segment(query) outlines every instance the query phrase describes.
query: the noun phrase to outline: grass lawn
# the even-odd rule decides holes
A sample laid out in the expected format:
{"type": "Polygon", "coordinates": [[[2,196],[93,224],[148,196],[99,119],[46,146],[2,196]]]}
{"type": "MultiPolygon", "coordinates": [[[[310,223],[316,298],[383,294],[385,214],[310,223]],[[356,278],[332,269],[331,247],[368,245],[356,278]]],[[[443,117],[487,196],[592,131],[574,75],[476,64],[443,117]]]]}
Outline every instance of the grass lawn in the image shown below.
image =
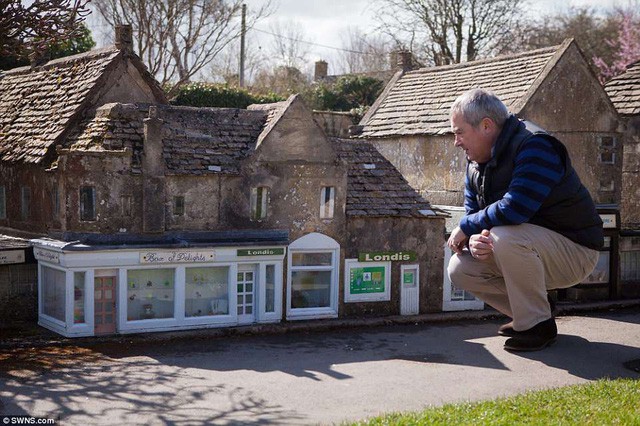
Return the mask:
{"type": "Polygon", "coordinates": [[[617,379],[615,380],[601,380],[586,384],[526,393],[522,395],[490,401],[473,403],[451,404],[415,413],[394,413],[360,422],[352,425],[511,425],[625,425],[640,425],[640,380],[617,379]]]}

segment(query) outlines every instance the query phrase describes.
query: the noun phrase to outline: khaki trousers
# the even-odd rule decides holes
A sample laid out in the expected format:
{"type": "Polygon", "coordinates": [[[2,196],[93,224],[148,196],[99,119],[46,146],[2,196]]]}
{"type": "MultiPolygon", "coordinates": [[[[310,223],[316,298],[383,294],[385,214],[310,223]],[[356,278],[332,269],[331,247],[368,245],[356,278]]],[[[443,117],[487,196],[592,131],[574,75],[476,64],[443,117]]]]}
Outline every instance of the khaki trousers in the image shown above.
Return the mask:
{"type": "Polygon", "coordinates": [[[547,298],[547,290],[565,288],[579,283],[591,273],[597,263],[599,252],[582,246],[555,232],[540,226],[525,223],[520,225],[493,227],[490,232],[494,243],[493,255],[485,260],[475,259],[466,249],[461,255],[453,254],[448,266],[448,274],[453,285],[470,292],[499,311],[513,319],[513,328],[517,331],[527,330],[540,322],[548,319],[552,316],[547,298]]]}

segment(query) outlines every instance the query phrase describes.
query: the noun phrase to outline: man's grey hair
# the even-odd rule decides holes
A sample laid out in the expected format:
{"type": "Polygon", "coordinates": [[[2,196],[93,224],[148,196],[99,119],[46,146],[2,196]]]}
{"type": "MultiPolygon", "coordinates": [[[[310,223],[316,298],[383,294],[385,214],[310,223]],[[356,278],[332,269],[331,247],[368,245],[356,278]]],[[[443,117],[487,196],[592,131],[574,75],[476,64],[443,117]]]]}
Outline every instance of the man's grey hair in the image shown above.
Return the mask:
{"type": "Polygon", "coordinates": [[[484,89],[472,89],[459,96],[454,102],[451,108],[451,117],[455,114],[461,114],[464,121],[476,128],[484,118],[488,118],[495,122],[501,129],[509,116],[509,111],[502,101],[493,93],[484,89]]]}

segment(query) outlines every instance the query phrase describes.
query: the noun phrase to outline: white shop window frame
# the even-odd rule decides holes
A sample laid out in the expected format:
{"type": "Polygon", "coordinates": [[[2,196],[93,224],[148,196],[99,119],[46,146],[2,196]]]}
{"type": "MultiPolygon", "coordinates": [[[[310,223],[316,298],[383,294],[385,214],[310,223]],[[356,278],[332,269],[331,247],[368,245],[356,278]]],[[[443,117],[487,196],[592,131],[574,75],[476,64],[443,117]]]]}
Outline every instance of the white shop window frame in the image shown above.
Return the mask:
{"type": "Polygon", "coordinates": [[[229,297],[230,302],[237,299],[236,279],[237,271],[237,263],[231,262],[213,264],[209,263],[197,263],[186,265],[167,264],[144,267],[121,268],[119,272],[118,301],[118,316],[119,332],[124,333],[151,331],[162,331],[174,329],[182,329],[186,326],[196,328],[200,326],[220,326],[237,324],[237,316],[236,311],[230,308],[235,305],[229,303],[229,314],[225,315],[190,317],[185,317],[185,267],[209,267],[214,266],[229,267],[228,275],[229,297]],[[174,269],[174,316],[170,318],[162,318],[131,320],[127,320],[128,302],[128,271],[137,270],[153,270],[156,269],[174,269]]]}
{"type": "Polygon", "coordinates": [[[333,239],[325,235],[318,233],[310,233],[298,239],[289,245],[287,256],[287,271],[286,314],[288,320],[322,319],[327,318],[338,318],[338,300],[340,249],[339,243],[333,239]],[[292,289],[292,271],[302,271],[303,270],[326,270],[331,271],[331,277],[330,300],[329,307],[295,308],[291,307],[292,289]],[[292,267],[292,256],[297,253],[331,253],[332,257],[331,266],[304,266],[292,267]]]}
{"type": "Polygon", "coordinates": [[[391,262],[359,262],[358,259],[345,259],[344,276],[344,299],[345,303],[360,302],[382,302],[391,300],[390,288],[391,286],[391,262]],[[384,267],[384,292],[356,294],[351,294],[350,278],[351,270],[355,268],[365,268],[368,267],[384,267]]]}
{"type": "Polygon", "coordinates": [[[94,288],[93,284],[94,276],[94,271],[91,269],[70,269],[40,261],[38,267],[38,323],[43,326],[59,333],[67,337],[74,337],[93,336],[94,319],[93,294],[94,288]],[[64,322],[43,313],[44,304],[43,296],[44,298],[43,268],[53,269],[65,273],[65,285],[64,322]],[[74,275],[78,272],[84,273],[84,309],[85,323],[74,323],[74,275]]]}
{"type": "Polygon", "coordinates": [[[452,255],[452,252],[445,242],[443,247],[444,253],[443,293],[443,311],[453,311],[476,310],[484,310],[484,303],[482,300],[475,298],[472,300],[452,300],[451,293],[452,295],[452,284],[448,276],[448,272],[447,272],[449,261],[452,255]]]}

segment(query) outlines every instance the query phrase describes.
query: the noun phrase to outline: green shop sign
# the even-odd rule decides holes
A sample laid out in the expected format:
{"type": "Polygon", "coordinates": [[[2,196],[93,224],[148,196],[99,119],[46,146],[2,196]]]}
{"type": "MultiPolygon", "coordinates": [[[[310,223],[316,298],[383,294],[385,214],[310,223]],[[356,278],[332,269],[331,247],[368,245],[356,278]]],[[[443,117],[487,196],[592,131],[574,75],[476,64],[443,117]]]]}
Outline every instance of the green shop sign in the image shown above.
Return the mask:
{"type": "Polygon", "coordinates": [[[284,248],[262,248],[258,249],[237,249],[237,256],[267,256],[280,255],[284,255],[284,248]]]}
{"type": "Polygon", "coordinates": [[[416,253],[411,251],[400,251],[398,252],[365,252],[359,253],[358,258],[359,262],[371,262],[394,261],[415,261],[417,257],[416,253]]]}
{"type": "Polygon", "coordinates": [[[351,294],[383,293],[385,290],[385,267],[381,266],[377,267],[358,267],[350,269],[349,285],[351,294]]]}

